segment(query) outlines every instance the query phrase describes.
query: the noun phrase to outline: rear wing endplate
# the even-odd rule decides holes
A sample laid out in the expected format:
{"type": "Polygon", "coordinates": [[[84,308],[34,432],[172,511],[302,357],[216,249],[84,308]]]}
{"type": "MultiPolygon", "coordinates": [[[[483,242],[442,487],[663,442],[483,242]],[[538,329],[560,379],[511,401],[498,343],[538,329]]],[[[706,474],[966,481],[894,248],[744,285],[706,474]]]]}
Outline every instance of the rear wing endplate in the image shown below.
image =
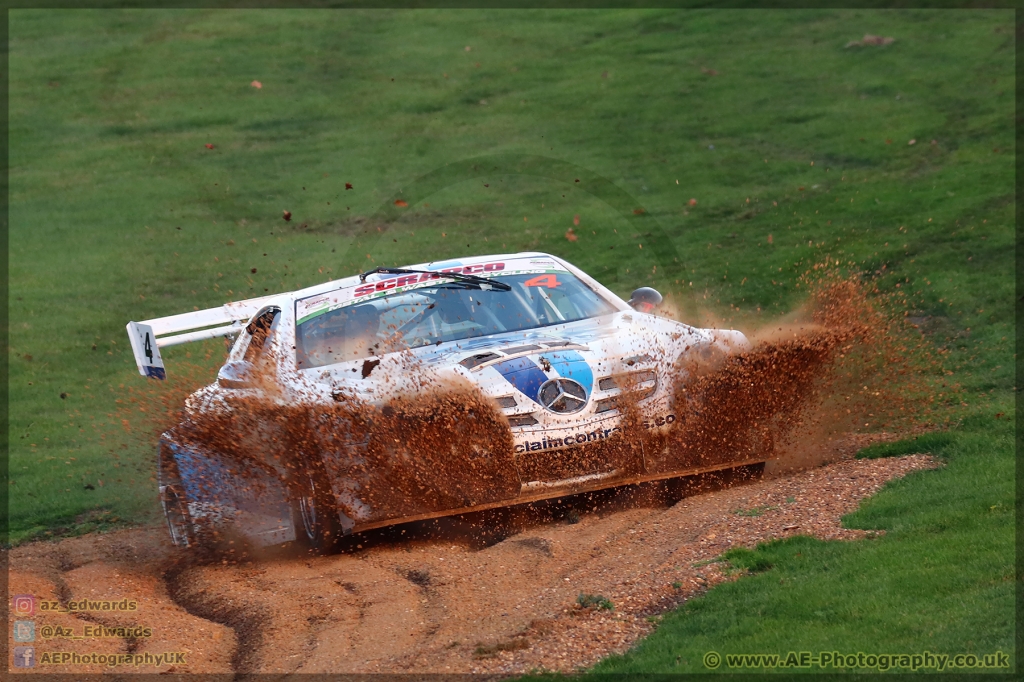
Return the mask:
{"type": "Polygon", "coordinates": [[[214,338],[234,336],[244,328],[244,323],[261,310],[267,302],[276,297],[272,295],[225,304],[219,307],[137,322],[131,321],[126,326],[135,360],[141,375],[162,380],[166,377],[164,364],[160,352],[160,348],[214,338]]]}

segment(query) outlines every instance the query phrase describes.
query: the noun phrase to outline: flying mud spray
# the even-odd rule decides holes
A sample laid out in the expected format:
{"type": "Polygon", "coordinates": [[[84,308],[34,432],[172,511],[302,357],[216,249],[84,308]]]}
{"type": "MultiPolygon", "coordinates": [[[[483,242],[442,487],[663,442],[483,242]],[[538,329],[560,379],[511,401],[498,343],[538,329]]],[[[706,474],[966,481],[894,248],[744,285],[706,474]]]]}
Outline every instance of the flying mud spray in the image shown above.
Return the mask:
{"type": "MultiPolygon", "coordinates": [[[[629,386],[630,377],[618,377],[625,389],[616,406],[623,416],[616,433],[567,448],[516,452],[508,423],[495,404],[471,384],[436,379],[407,352],[389,366],[368,362],[363,372],[378,372],[385,394],[372,404],[338,389],[332,401],[286,398],[266,375],[259,390],[215,405],[197,393],[180,408],[184,382],[161,394],[161,431],[173,423],[176,442],[187,448],[220,454],[238,468],[263,467],[285,482],[297,516],[313,507],[321,518],[314,531],[324,536],[321,551],[346,530],[323,512],[338,508],[350,523],[362,528],[380,527],[395,519],[426,519],[456,514],[465,509],[517,505],[524,482],[614,475],[612,484],[627,485],[643,478],[670,478],[673,472],[718,469],[730,464],[768,460],[768,475],[836,460],[871,442],[927,426],[936,400],[923,381],[936,364],[922,336],[903,322],[898,298],[881,296],[859,277],[844,275],[832,266],[817,266],[799,280],[809,295],[803,307],[786,318],[746,332],[754,346],[740,353],[705,352],[656,360],[668,364],[658,374],[671,378],[671,421],[650,429],[657,417],[645,412],[642,393],[629,386]],[[386,393],[388,372],[420,377],[418,390],[386,393]]],[[[551,514],[552,505],[539,505],[548,511],[521,509],[434,522],[433,530],[457,528],[464,542],[486,544],[516,531],[533,514],[551,514]]],[[[723,473],[680,482],[635,486],[613,493],[587,493],[583,507],[641,504],[721,484],[730,477],[723,473]]],[[[202,542],[242,558],[254,552],[222,525],[211,524],[202,542]]],[[[199,496],[216,509],[222,491],[218,475],[199,496]]],[[[761,468],[749,467],[733,472],[732,479],[761,474],[761,468]]],[[[259,483],[250,483],[242,495],[257,498],[263,493],[259,483]]],[[[356,550],[364,540],[358,533],[340,546],[356,550]]],[[[174,479],[174,472],[162,472],[162,480],[174,479]]]]}

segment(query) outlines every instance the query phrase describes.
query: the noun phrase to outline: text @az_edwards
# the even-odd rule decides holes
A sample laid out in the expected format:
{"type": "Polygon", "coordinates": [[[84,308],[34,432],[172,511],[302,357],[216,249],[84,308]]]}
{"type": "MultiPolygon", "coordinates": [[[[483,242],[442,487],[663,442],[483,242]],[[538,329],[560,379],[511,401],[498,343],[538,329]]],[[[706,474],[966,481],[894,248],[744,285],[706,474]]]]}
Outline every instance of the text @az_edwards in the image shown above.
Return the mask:
{"type": "Polygon", "coordinates": [[[80,632],[75,632],[74,628],[48,625],[44,625],[39,628],[40,637],[46,639],[61,638],[65,639],[130,638],[147,638],[152,637],[152,627],[139,625],[133,626],[119,626],[85,625],[80,632]]]}
{"type": "Polygon", "coordinates": [[[955,669],[1010,669],[1010,656],[1000,651],[979,656],[974,654],[934,654],[928,651],[913,654],[901,653],[887,654],[845,653],[837,651],[823,651],[816,654],[808,651],[790,652],[784,655],[774,654],[728,654],[724,656],[714,651],[708,651],[703,658],[704,666],[709,669],[718,669],[724,660],[728,668],[735,669],[801,668],[868,669],[884,671],[896,669],[916,671],[921,670],[933,670],[938,672],[955,669]]]}

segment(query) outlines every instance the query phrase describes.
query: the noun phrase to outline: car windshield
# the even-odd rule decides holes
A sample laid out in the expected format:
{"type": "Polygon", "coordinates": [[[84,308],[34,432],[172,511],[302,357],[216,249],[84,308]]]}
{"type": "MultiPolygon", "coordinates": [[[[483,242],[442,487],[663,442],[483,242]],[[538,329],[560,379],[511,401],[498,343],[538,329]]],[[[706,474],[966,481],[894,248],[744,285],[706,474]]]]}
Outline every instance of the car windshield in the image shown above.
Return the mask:
{"type": "Polygon", "coordinates": [[[571,273],[563,271],[542,273],[511,274],[494,278],[511,286],[511,291],[485,290],[453,282],[445,282],[395,293],[341,307],[301,319],[296,328],[296,349],[298,369],[306,369],[439,343],[508,332],[527,330],[580,320],[614,312],[615,308],[571,273]]]}

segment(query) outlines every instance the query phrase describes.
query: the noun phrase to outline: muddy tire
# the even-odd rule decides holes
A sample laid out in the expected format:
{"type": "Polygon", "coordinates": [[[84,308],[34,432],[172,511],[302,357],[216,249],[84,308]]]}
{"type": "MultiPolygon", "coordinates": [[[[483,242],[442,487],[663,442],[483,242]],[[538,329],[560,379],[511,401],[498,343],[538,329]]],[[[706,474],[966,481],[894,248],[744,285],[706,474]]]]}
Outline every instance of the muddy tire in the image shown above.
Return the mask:
{"type": "Polygon", "coordinates": [[[329,554],[335,551],[343,531],[339,520],[337,506],[322,466],[311,465],[307,464],[302,470],[296,473],[296,480],[292,482],[293,494],[293,517],[295,521],[295,532],[297,541],[317,554],[329,554]]]}
{"type": "Polygon", "coordinates": [[[704,345],[682,354],[676,359],[675,370],[677,377],[681,371],[686,373],[688,383],[694,382],[698,379],[715,373],[722,369],[728,359],[728,354],[717,345],[713,344],[704,345]]]}
{"type": "Polygon", "coordinates": [[[177,463],[162,443],[159,451],[158,476],[159,498],[169,534],[173,544],[178,547],[185,548],[195,547],[198,543],[192,517],[189,510],[187,497],[179,473],[177,463]]]}
{"type": "Polygon", "coordinates": [[[195,546],[197,543],[187,502],[183,487],[178,479],[160,486],[160,500],[168,530],[173,544],[178,547],[187,548],[195,546]]]}

